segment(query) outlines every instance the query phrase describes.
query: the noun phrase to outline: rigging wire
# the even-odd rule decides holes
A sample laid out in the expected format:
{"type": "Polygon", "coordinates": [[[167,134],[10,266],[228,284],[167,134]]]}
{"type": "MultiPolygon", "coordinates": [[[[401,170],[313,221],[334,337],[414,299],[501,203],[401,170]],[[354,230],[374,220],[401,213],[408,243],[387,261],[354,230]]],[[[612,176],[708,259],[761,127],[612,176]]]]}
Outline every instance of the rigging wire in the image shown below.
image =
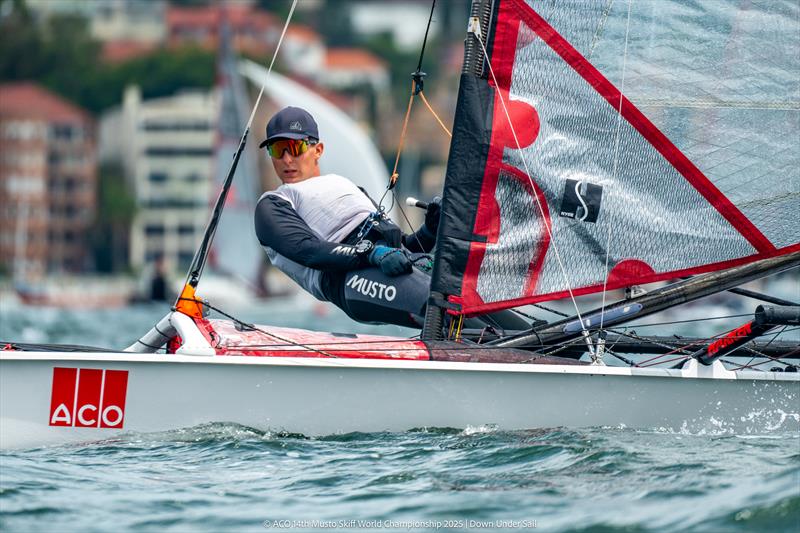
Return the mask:
{"type": "MultiPolygon", "coordinates": [[[[765,346],[765,348],[767,347],[781,335],[789,327],[786,325],[775,333],[765,346]]],[[[757,357],[757,355],[753,355],[749,361],[743,365],[742,365],[737,369],[743,369],[752,367],[757,365],[752,364],[757,357]]]]}
{"type": "Polygon", "coordinates": [[[257,99],[247,123],[248,130],[252,124],[256,112],[264,92],[265,87],[270,75],[279,52],[282,43],[297,4],[298,0],[293,0],[293,1],[288,14],[274,53],[268,68],[267,74],[261,86],[257,99]]]}
{"type": "MultiPolygon", "coordinates": [[[[622,107],[624,98],[626,73],[629,35],[630,25],[632,0],[628,0],[628,7],[626,28],[624,44],[623,58],[619,101],[617,111],[617,121],[615,139],[614,154],[612,172],[612,183],[616,183],[618,170],[620,137],[622,118],[622,107]]],[[[603,285],[599,330],[602,332],[604,327],[605,309],[606,304],[607,286],[610,274],[609,270],[610,246],[614,224],[608,224],[605,260],[605,275],[603,285]]]]}
{"type": "Polygon", "coordinates": [[[299,343],[264,330],[254,325],[242,321],[230,315],[218,308],[213,306],[207,302],[202,302],[202,300],[180,297],[179,300],[191,300],[197,303],[204,303],[204,305],[230,319],[241,326],[247,329],[260,332],[261,333],[272,337],[295,347],[302,348],[306,350],[318,353],[327,357],[338,358],[338,356],[331,354],[303,343],[299,343]]]}
{"type": "Polygon", "coordinates": [[[436,4],[436,0],[433,0],[423,40],[416,70],[412,75],[412,83],[406,111],[404,118],[394,164],[390,179],[386,189],[378,202],[379,207],[383,209],[383,201],[391,190],[391,206],[385,212],[390,211],[396,204],[419,246],[424,249],[419,238],[414,232],[414,228],[402,206],[402,202],[397,201],[395,187],[399,178],[399,161],[404,148],[412,109],[415,97],[419,95],[436,120],[448,135],[452,137],[450,132],[428,102],[423,92],[423,78],[426,74],[421,70],[426,46],[436,4]]]}
{"type": "MultiPolygon", "coordinates": [[[[419,246],[421,251],[423,251],[424,247],[418,235],[414,232],[412,224],[404,209],[403,210],[402,202],[397,202],[397,206],[403,217],[406,223],[411,230],[414,238],[419,246]]],[[[393,196],[394,199],[394,193],[393,196]]]]}
{"type": "Polygon", "coordinates": [[[412,87],[402,128],[395,160],[394,165],[388,186],[378,205],[382,205],[383,199],[390,190],[393,190],[399,177],[398,170],[400,157],[404,146],[406,134],[415,95],[414,91],[416,86],[416,81],[412,81],[412,87]]]}
{"type": "Polygon", "coordinates": [[[426,73],[421,72],[423,58],[436,3],[436,0],[433,0],[421,48],[420,54],[416,71],[412,75],[412,82],[411,91],[401,133],[396,156],[394,166],[387,189],[387,191],[394,188],[399,177],[397,172],[401,153],[403,148],[408,125],[415,95],[422,91],[423,84],[422,79],[426,73]]]}
{"type": "MultiPolygon", "coordinates": [[[[768,361],[764,361],[760,363],[752,364],[758,355],[754,355],[747,363],[731,370],[738,370],[742,369],[751,368],[767,362],[768,361]]],[[[764,349],[774,342],[781,334],[785,333],[789,326],[787,325],[773,335],[773,336],[767,344],[761,349],[764,349]]],[[[775,359],[776,361],[787,365],[788,366],[793,366],[788,363],[775,359]]],[[[766,357],[770,359],[774,359],[773,358],[764,354],[759,354],[763,357],[766,357]]]]}
{"type": "Polygon", "coordinates": [[[568,318],[572,316],[570,315],[562,312],[548,307],[541,304],[532,304],[533,306],[543,310],[547,311],[565,318],[568,318]]]}
{"type": "Polygon", "coordinates": [[[175,302],[174,308],[190,316],[197,317],[202,315],[202,304],[195,299],[195,291],[204,270],[209,253],[233,180],[235,172],[241,155],[244,150],[253,120],[263,95],[266,83],[270,75],[296,6],[298,0],[293,1],[266,75],[240,140],[221,190],[214,205],[211,216],[205,229],[201,243],[195,252],[180,296],[175,302]]]}
{"type": "MultiPolygon", "coordinates": [[[[692,351],[680,357],[666,360],[659,360],[680,351],[687,352],[686,348],[706,344],[711,341],[725,336],[730,332],[726,331],[704,340],[696,340],[691,343],[667,353],[661,354],[636,364],[635,366],[644,368],[661,364],[665,364],[676,361],[688,359],[692,351]]],[[[754,353],[755,354],[747,364],[731,369],[733,371],[757,366],[766,363],[767,361],[751,364],[756,357],[761,357],[790,366],[795,366],[780,359],[795,352],[790,352],[781,356],[772,356],[761,352],[747,345],[743,345],[737,349],[754,353]]],[[[764,350],[774,342],[779,336],[793,331],[800,330],[800,328],[792,328],[790,329],[786,326],[772,336],[774,337],[760,350],[764,350]]]]}

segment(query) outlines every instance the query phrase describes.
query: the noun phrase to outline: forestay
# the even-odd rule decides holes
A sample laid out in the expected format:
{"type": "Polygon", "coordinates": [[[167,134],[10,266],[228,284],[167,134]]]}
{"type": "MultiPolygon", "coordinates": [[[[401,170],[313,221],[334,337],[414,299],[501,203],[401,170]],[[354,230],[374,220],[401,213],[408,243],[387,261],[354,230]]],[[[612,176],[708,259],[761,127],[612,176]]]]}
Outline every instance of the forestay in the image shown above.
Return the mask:
{"type": "Polygon", "coordinates": [[[464,313],[470,314],[563,297],[569,293],[582,294],[717,270],[800,249],[800,226],[797,222],[800,188],[800,4],[789,2],[582,1],[497,0],[488,3],[481,27],[485,48],[471,34],[462,77],[445,186],[443,213],[432,290],[443,294],[464,313]]]}

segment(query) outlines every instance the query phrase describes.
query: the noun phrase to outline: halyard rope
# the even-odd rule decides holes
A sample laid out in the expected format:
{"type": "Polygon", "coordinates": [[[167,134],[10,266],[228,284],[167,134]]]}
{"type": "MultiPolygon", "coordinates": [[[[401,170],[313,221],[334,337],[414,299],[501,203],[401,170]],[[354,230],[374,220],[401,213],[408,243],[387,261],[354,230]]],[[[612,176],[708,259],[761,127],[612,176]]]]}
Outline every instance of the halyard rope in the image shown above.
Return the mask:
{"type": "Polygon", "coordinates": [[[431,106],[425,96],[423,91],[419,91],[419,95],[425,104],[428,109],[448,136],[448,137],[452,138],[452,134],[450,130],[446,126],[431,106]]]}

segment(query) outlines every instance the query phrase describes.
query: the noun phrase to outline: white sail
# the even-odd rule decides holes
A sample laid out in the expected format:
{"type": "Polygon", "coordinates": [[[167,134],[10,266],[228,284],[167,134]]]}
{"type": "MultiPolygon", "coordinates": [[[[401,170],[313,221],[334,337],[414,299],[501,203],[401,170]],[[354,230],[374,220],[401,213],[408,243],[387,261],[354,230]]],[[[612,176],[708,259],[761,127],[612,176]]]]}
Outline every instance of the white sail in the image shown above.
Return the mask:
{"type": "MultiPolygon", "coordinates": [[[[219,223],[210,256],[211,278],[217,278],[211,286],[207,275],[202,291],[206,296],[220,294],[224,299],[235,293],[241,293],[239,299],[257,294],[261,290],[260,275],[264,259],[255,234],[253,218],[256,203],[261,191],[257,160],[257,150],[250,141],[242,154],[219,223]],[[244,282],[244,287],[236,288],[244,282]]],[[[227,28],[223,28],[223,35],[217,71],[218,113],[214,165],[215,186],[210,201],[214,201],[225,181],[250,111],[251,104],[248,99],[243,80],[236,67],[236,59],[231,48],[227,28]]]]}

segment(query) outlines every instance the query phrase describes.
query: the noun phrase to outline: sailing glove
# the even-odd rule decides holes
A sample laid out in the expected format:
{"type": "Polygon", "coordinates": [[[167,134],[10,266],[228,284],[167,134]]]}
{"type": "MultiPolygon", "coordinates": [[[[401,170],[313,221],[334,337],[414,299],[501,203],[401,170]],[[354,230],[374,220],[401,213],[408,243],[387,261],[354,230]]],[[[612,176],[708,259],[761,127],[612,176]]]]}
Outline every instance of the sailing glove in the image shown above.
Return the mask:
{"type": "Polygon", "coordinates": [[[402,249],[389,247],[387,246],[379,245],[374,248],[369,257],[369,262],[380,269],[385,275],[392,277],[412,272],[412,263],[402,249]]]}
{"type": "Polygon", "coordinates": [[[428,205],[425,217],[424,225],[433,236],[436,236],[439,224],[441,209],[441,198],[436,195],[428,205]]]}

